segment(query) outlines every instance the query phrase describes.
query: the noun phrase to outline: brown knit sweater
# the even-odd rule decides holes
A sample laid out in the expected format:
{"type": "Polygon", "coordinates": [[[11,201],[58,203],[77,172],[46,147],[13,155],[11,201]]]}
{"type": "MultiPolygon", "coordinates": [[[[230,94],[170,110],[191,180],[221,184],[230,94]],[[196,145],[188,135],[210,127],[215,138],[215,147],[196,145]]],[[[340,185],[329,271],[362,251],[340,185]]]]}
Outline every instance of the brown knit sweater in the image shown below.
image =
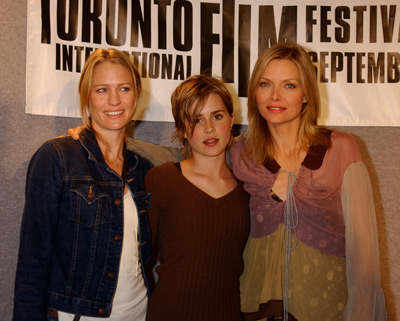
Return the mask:
{"type": "Polygon", "coordinates": [[[243,269],[242,254],[249,232],[248,194],[243,190],[243,184],[239,183],[233,191],[218,199],[213,198],[199,189],[187,180],[173,163],[167,163],[149,170],[145,180],[147,191],[151,193],[149,217],[152,234],[153,248],[152,257],[158,257],[161,264],[156,268],[158,282],[150,298],[147,317],[147,321],[206,321],[241,320],[240,303],[239,278],[243,269]]]}

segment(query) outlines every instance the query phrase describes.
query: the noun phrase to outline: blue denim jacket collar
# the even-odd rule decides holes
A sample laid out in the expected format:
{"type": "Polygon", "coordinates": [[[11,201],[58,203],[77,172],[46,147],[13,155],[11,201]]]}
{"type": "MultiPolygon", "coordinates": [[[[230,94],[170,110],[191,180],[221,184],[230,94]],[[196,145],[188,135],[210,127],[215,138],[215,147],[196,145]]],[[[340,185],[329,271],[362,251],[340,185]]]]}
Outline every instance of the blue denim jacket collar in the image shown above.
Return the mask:
{"type": "Polygon", "coordinates": [[[89,159],[91,159],[99,163],[103,163],[106,166],[105,161],[100,148],[97,140],[93,131],[87,128],[82,131],[80,135],[79,140],[83,147],[88,151],[89,155],[89,159]]]}
{"type": "MultiPolygon", "coordinates": [[[[79,140],[82,145],[87,151],[89,155],[89,159],[90,159],[96,162],[100,165],[107,167],[108,166],[106,163],[93,130],[85,128],[80,135],[79,140]]],[[[136,154],[133,154],[136,156],[133,158],[129,158],[127,166],[129,172],[135,170],[138,165],[139,160],[136,154]]],[[[126,143],[124,143],[124,154],[126,150],[126,143]]]]}

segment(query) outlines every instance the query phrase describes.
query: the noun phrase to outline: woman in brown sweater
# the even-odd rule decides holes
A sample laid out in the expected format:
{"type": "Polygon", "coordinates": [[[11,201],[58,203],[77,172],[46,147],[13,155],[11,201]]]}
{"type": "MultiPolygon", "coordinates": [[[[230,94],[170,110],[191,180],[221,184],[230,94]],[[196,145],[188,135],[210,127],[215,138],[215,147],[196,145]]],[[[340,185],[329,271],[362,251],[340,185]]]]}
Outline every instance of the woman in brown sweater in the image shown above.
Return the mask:
{"type": "Polygon", "coordinates": [[[192,76],[179,85],[173,93],[171,100],[176,129],[174,135],[183,145],[188,158],[180,163],[169,163],[153,168],[146,177],[146,189],[151,195],[149,218],[152,231],[152,259],[161,263],[156,269],[158,281],[149,301],[147,321],[208,320],[228,321],[241,320],[239,278],[243,269],[242,254],[249,232],[248,194],[243,190],[243,184],[235,179],[226,163],[225,154],[227,148],[232,140],[231,129],[233,125],[233,106],[230,94],[222,82],[215,78],[204,76],[192,76]]]}

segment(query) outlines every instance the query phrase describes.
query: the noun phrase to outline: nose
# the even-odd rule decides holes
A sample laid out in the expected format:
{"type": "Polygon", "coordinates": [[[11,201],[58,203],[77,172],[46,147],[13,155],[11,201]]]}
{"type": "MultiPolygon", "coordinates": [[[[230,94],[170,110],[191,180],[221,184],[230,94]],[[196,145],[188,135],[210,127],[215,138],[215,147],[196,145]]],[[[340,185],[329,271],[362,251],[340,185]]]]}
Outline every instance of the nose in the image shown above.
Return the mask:
{"type": "Polygon", "coordinates": [[[275,100],[279,100],[281,97],[280,91],[278,87],[275,87],[271,90],[273,90],[272,94],[272,98],[275,100]]]}
{"type": "Polygon", "coordinates": [[[204,128],[206,133],[212,133],[214,131],[214,127],[212,122],[211,120],[207,120],[205,123],[205,128],[204,128]]]}
{"type": "Polygon", "coordinates": [[[109,96],[108,97],[108,101],[110,105],[118,105],[120,103],[120,99],[119,94],[116,90],[110,90],[109,96]]]}

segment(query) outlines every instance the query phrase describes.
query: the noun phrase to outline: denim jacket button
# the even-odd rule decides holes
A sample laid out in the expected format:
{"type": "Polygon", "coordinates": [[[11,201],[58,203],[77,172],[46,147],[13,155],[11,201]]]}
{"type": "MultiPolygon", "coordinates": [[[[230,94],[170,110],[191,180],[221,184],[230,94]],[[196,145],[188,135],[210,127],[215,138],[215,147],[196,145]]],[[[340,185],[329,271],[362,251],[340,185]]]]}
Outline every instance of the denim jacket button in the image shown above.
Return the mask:
{"type": "Polygon", "coordinates": [[[114,201],[114,203],[116,206],[120,206],[121,202],[122,201],[118,199],[114,201]]]}
{"type": "Polygon", "coordinates": [[[113,279],[114,278],[114,274],[115,273],[112,272],[108,273],[107,277],[110,279],[113,279]]]}
{"type": "Polygon", "coordinates": [[[106,311],[105,310],[104,308],[100,308],[98,311],[99,315],[104,315],[106,311]]]}
{"type": "Polygon", "coordinates": [[[121,236],[119,235],[115,235],[114,238],[115,241],[120,241],[121,240],[121,236]]]}

